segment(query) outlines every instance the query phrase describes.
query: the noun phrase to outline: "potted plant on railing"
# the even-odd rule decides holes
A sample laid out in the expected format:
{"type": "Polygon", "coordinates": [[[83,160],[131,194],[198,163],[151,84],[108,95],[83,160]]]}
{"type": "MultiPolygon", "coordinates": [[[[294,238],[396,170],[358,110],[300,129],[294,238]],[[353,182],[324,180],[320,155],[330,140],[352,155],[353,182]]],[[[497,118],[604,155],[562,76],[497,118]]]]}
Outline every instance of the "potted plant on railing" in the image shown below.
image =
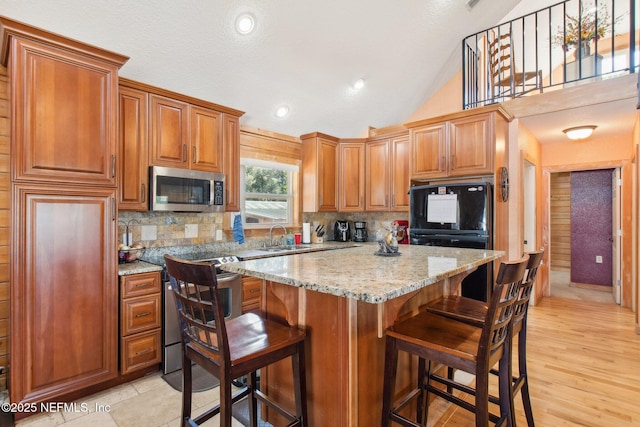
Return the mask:
{"type": "Polygon", "coordinates": [[[621,17],[612,20],[607,9],[606,4],[602,3],[598,8],[591,6],[587,8],[582,2],[581,5],[581,13],[577,16],[566,15],[565,26],[559,28],[553,40],[555,46],[561,46],[565,53],[577,49],[575,54],[576,60],[580,57],[581,65],[581,72],[578,73],[578,62],[566,62],[566,80],[569,81],[592,76],[600,74],[599,68],[602,57],[598,56],[597,62],[591,52],[591,47],[594,40],[598,40],[607,35],[611,30],[613,24],[618,21],[621,17]]]}

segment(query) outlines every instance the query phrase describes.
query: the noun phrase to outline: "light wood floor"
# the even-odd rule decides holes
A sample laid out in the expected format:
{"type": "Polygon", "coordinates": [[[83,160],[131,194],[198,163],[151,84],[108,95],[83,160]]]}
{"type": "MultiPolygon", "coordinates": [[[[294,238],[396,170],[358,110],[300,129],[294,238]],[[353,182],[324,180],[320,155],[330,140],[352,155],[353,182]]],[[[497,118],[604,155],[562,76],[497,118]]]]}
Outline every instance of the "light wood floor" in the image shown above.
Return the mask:
{"type": "MultiPolygon", "coordinates": [[[[547,297],[529,311],[528,342],[528,365],[534,417],[537,426],[617,426],[640,426],[640,336],[634,333],[634,315],[630,310],[611,304],[547,297]]],[[[440,419],[429,424],[435,426],[473,426],[473,414],[452,405],[440,419]]],[[[526,426],[521,399],[518,395],[516,400],[517,426],[526,426]]]]}

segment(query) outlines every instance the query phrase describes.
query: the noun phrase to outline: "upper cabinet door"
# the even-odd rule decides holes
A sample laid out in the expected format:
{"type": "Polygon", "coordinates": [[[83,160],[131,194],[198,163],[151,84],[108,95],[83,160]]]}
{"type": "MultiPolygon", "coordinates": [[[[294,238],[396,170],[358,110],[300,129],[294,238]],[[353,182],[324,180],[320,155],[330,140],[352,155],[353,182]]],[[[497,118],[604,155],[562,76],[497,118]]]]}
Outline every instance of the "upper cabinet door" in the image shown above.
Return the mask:
{"type": "Polygon", "coordinates": [[[117,122],[117,65],[94,57],[19,37],[11,37],[10,73],[12,77],[12,96],[15,107],[15,134],[13,140],[13,176],[15,180],[38,181],[51,181],[114,187],[116,184],[117,122]]]}
{"type": "Polygon", "coordinates": [[[120,107],[119,112],[119,122],[120,166],[119,170],[120,178],[118,188],[119,210],[131,210],[144,211],[148,210],[148,165],[147,112],[148,96],[146,92],[131,88],[121,86],[119,90],[120,107]]]}
{"type": "Polygon", "coordinates": [[[451,120],[450,125],[450,153],[449,176],[455,176],[489,174],[493,173],[493,164],[494,142],[492,124],[491,118],[494,113],[473,116],[466,118],[451,120]]]}
{"type": "Polygon", "coordinates": [[[390,140],[391,159],[390,181],[391,195],[391,204],[390,209],[393,211],[408,211],[410,202],[409,192],[410,184],[410,165],[409,159],[410,145],[408,135],[400,137],[394,138],[390,140]]]}
{"type": "Polygon", "coordinates": [[[337,194],[338,186],[338,153],[337,142],[321,138],[319,139],[318,158],[319,184],[319,207],[318,211],[330,211],[334,212],[338,210],[338,198],[337,194]]]}
{"type": "Polygon", "coordinates": [[[447,146],[446,123],[427,126],[411,129],[411,177],[415,179],[426,178],[433,178],[446,176],[447,171],[446,169],[447,155],[446,148],[447,146]]]}
{"type": "Polygon", "coordinates": [[[300,137],[302,144],[303,203],[303,212],[338,212],[338,139],[330,136],[315,132],[300,137]]]}
{"type": "Polygon", "coordinates": [[[391,161],[389,154],[389,139],[366,143],[366,183],[365,200],[366,211],[389,211],[389,165],[391,161]]]}
{"type": "Polygon", "coordinates": [[[213,172],[223,172],[223,138],[222,113],[206,108],[191,105],[189,113],[191,125],[190,130],[191,135],[190,142],[190,161],[191,169],[213,172]]]}
{"type": "Polygon", "coordinates": [[[150,143],[151,155],[150,164],[158,166],[162,166],[188,168],[188,105],[187,103],[153,94],[149,96],[150,108],[150,143]]]}
{"type": "Polygon", "coordinates": [[[240,132],[239,117],[224,113],[223,147],[226,194],[226,212],[236,211],[240,211],[240,132]]]}
{"type": "Polygon", "coordinates": [[[339,211],[344,212],[359,212],[364,211],[365,171],[365,146],[364,142],[352,142],[346,143],[340,142],[339,147],[339,211]]]}

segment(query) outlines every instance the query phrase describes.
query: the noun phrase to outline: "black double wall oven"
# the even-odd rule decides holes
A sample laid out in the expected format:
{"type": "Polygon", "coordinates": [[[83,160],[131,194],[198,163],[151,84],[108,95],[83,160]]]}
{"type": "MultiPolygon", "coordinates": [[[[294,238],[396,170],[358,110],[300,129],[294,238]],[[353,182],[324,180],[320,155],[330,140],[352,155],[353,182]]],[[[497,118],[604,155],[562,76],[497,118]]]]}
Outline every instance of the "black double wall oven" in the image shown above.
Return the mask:
{"type": "MultiPolygon", "coordinates": [[[[493,249],[492,230],[493,230],[492,189],[491,182],[478,182],[413,186],[410,191],[410,244],[482,249],[493,249]]],[[[491,294],[493,281],[493,263],[488,263],[481,266],[462,281],[462,296],[486,302],[491,294]]]]}

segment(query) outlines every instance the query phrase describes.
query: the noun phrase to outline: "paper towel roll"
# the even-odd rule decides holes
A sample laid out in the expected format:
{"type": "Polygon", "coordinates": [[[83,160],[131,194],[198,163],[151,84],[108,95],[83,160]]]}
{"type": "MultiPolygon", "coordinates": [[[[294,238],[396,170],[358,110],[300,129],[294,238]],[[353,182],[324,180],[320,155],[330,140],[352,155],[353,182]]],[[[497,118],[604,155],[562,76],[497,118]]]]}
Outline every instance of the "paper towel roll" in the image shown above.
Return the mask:
{"type": "Polygon", "coordinates": [[[310,244],[310,223],[303,223],[302,232],[302,243],[308,244],[309,242],[310,244]]]}

